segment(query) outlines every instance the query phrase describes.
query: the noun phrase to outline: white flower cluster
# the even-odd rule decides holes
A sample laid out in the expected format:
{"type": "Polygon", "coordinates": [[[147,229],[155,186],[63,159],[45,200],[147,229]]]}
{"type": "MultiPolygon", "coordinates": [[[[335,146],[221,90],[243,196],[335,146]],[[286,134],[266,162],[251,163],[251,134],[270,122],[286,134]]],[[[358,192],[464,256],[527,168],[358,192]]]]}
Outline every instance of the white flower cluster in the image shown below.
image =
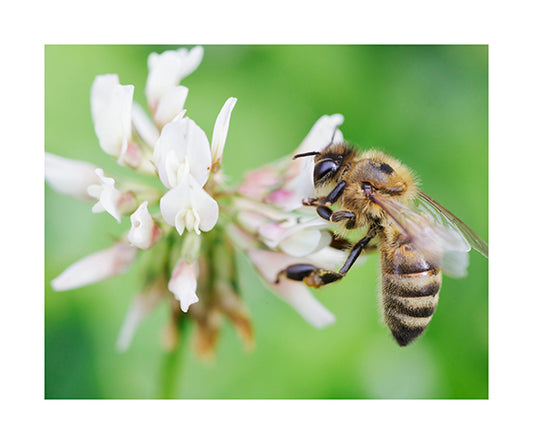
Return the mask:
{"type": "MultiPolygon", "coordinates": [[[[220,167],[232,111],[238,99],[230,97],[223,106],[215,122],[210,144],[206,133],[186,113],[184,108],[189,89],[179,83],[196,69],[203,58],[203,48],[198,46],[190,50],[182,49],[165,51],[161,54],[151,53],[148,59],[148,75],[145,90],[149,111],[149,116],[134,99],[134,85],[121,85],[117,74],[98,75],[91,86],[91,113],[98,142],[104,152],[116,158],[118,164],[144,174],[157,175],[166,191],[107,176],[102,169],[86,162],[68,159],[49,153],[45,153],[45,177],[49,185],[57,192],[93,202],[92,212],[107,212],[120,223],[123,216],[130,215],[131,226],[125,238],[112,247],[84,258],[69,267],[51,283],[56,291],[68,290],[99,281],[126,271],[135,258],[138,249],[147,250],[153,247],[160,238],[171,233],[173,226],[179,235],[197,236],[213,229],[219,217],[219,206],[215,198],[221,176],[216,174],[220,167]]],[[[198,300],[197,290],[199,243],[189,240],[171,273],[168,286],[184,312],[198,300]]],[[[122,335],[119,342],[123,348],[130,340],[122,335]]],[[[133,331],[131,325],[125,325],[122,332],[133,331]]],[[[129,319],[137,319],[143,316],[129,314],[129,319]]],[[[145,308],[146,304],[135,305],[145,308]]]]}
{"type": "MultiPolygon", "coordinates": [[[[239,295],[235,256],[238,250],[244,251],[272,289],[314,326],[320,328],[334,322],[335,316],[318,302],[304,284],[284,278],[276,280],[279,271],[291,264],[303,262],[334,269],[345,260],[346,252],[333,246],[329,223],[319,218],[312,208],[302,206],[302,201],[313,195],[313,158],[304,157],[293,160],[288,157],[247,174],[242,184],[232,191],[223,184],[220,168],[232,112],[237,100],[228,98],[216,119],[210,143],[205,132],[186,113],[184,108],[189,89],[179,83],[200,65],[204,49],[197,47],[149,55],[148,74],[145,91],[149,113],[133,100],[134,86],[121,85],[116,74],[97,76],[91,88],[91,111],[97,138],[103,151],[115,158],[120,165],[142,174],[155,175],[160,179],[160,188],[148,186],[142,182],[110,177],[95,165],[46,153],[45,177],[48,183],[56,191],[93,203],[92,212],[107,212],[120,223],[123,216],[130,216],[130,229],[115,245],[77,261],[51,282],[53,288],[58,291],[73,289],[124,273],[143,249],[150,257],[144,287],[130,307],[116,345],[122,350],[127,348],[139,323],[156,304],[165,298],[170,301],[172,319],[165,333],[165,344],[175,347],[184,311],[197,325],[196,349],[202,354],[212,354],[221,326],[222,315],[230,319],[247,346],[252,343],[252,328],[248,313],[239,295]]],[[[320,118],[294,154],[321,150],[330,143],[343,140],[338,128],[344,117],[336,114],[320,118]]]]}

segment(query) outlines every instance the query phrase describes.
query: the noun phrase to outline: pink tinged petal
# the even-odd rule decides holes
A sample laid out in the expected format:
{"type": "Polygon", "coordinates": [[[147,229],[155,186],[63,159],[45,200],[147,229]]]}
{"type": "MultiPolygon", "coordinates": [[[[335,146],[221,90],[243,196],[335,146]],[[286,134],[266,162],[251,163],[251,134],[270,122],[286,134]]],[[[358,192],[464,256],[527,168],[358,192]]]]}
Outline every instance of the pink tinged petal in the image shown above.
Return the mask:
{"type": "Polygon", "coordinates": [[[122,197],[122,193],[115,188],[115,182],[113,178],[105,177],[102,169],[98,168],[94,171],[99,178],[101,183],[100,185],[92,185],[88,187],[88,194],[93,197],[99,200],[92,208],[93,213],[105,212],[106,211],[116,219],[120,224],[121,220],[121,215],[119,209],[119,203],[122,197]]]}
{"type": "MultiPolygon", "coordinates": [[[[301,206],[302,199],[299,192],[298,195],[294,192],[288,189],[284,188],[279,188],[266,196],[265,201],[273,204],[280,208],[286,208],[290,210],[295,209],[301,206]]],[[[308,197],[313,194],[311,189],[311,194],[306,196],[308,197]]]]}
{"type": "Polygon", "coordinates": [[[131,223],[131,227],[127,237],[129,242],[134,246],[141,249],[148,249],[154,244],[158,232],[157,227],[154,223],[152,218],[147,208],[148,201],[144,201],[130,217],[131,223]]]}
{"type": "Polygon", "coordinates": [[[134,102],[132,108],[132,122],[135,129],[139,135],[149,147],[153,149],[155,145],[160,134],[158,129],[151,120],[142,108],[138,103],[134,102]]]}
{"type": "Polygon", "coordinates": [[[260,199],[271,189],[278,183],[280,174],[274,168],[267,166],[247,173],[243,182],[238,188],[239,194],[250,197],[260,199]]]}
{"type": "Polygon", "coordinates": [[[120,163],[123,163],[123,156],[125,155],[131,134],[132,108],[134,87],[131,85],[120,85],[118,76],[114,74],[109,74],[96,77],[92,85],[91,92],[91,111],[96,134],[99,140],[100,146],[105,152],[118,158],[120,163]]]}
{"type": "Polygon", "coordinates": [[[168,284],[168,288],[174,295],[177,300],[180,301],[180,306],[183,312],[187,312],[190,305],[199,301],[196,292],[197,286],[196,263],[190,263],[184,260],[180,260],[174,269],[170,280],[168,284]]]}
{"type": "Polygon", "coordinates": [[[179,84],[181,80],[193,72],[199,65],[203,57],[203,48],[198,46],[193,48],[189,51],[184,48],[173,51],[166,51],[161,54],[151,53],[148,58],[148,69],[149,71],[145,91],[150,110],[155,111],[160,100],[167,90],[174,86],[179,84]]]}
{"type": "MultiPolygon", "coordinates": [[[[281,240],[284,236],[287,231],[287,227],[284,227],[282,223],[275,222],[271,222],[265,224],[258,227],[258,231],[259,235],[263,238],[263,242],[270,248],[276,248],[281,240]]],[[[244,226],[249,226],[248,224],[244,226]]]]}
{"type": "Polygon", "coordinates": [[[52,288],[57,291],[63,291],[81,287],[90,284],[121,274],[128,270],[136,256],[137,249],[124,243],[117,243],[112,247],[92,254],[76,262],[67,268],[67,269],[51,282],[52,288]]]}
{"type": "Polygon", "coordinates": [[[140,323],[156,306],[166,292],[166,289],[162,288],[156,284],[137,296],[133,301],[129,308],[120,330],[116,345],[117,350],[122,352],[128,349],[135,333],[140,323]]]}
{"type": "MultiPolygon", "coordinates": [[[[265,216],[254,211],[243,210],[237,212],[237,219],[242,227],[246,227],[246,229],[252,232],[258,232],[262,226],[264,230],[267,230],[267,237],[269,228],[267,225],[269,223],[269,219],[265,217],[265,216]]],[[[263,233],[259,233],[264,236],[266,236],[263,233]]]]}
{"type": "Polygon", "coordinates": [[[210,231],[215,225],[218,219],[219,210],[217,202],[201,187],[191,175],[187,175],[179,186],[172,189],[163,196],[160,201],[160,207],[163,218],[169,225],[175,226],[181,236],[185,230],[194,231],[199,235],[200,231],[210,231]]]}
{"type": "Polygon", "coordinates": [[[211,150],[213,164],[221,162],[222,157],[230,122],[231,114],[234,107],[238,99],[232,97],[226,101],[217,117],[213,132],[211,150]]]}
{"type": "Polygon", "coordinates": [[[273,290],[284,300],[290,305],[308,322],[316,328],[322,328],[332,324],[335,320],[335,316],[328,310],[317,300],[303,283],[284,279],[275,285],[276,276],[279,271],[295,262],[294,258],[285,254],[262,250],[251,250],[249,255],[253,263],[273,290]]]}
{"type": "Polygon", "coordinates": [[[183,117],[172,121],[163,128],[154,150],[154,160],[161,180],[167,188],[173,188],[179,185],[184,178],[190,173],[202,187],[208,179],[211,166],[211,157],[208,139],[204,132],[194,121],[187,117],[183,117]]]}
{"type": "Polygon", "coordinates": [[[163,127],[165,124],[170,122],[183,111],[188,92],[188,88],[181,86],[173,86],[167,90],[161,98],[154,116],[154,120],[159,127],[163,127]]]}
{"type": "Polygon", "coordinates": [[[45,153],[45,178],[50,187],[57,192],[68,195],[77,199],[90,200],[91,198],[87,192],[87,188],[91,185],[97,185],[100,181],[95,172],[96,166],[89,163],[65,158],[49,153],[45,153]]]}
{"type": "Polygon", "coordinates": [[[264,167],[252,171],[246,174],[244,182],[245,184],[254,185],[269,186],[273,186],[277,183],[279,176],[279,172],[270,167],[264,167]]]}

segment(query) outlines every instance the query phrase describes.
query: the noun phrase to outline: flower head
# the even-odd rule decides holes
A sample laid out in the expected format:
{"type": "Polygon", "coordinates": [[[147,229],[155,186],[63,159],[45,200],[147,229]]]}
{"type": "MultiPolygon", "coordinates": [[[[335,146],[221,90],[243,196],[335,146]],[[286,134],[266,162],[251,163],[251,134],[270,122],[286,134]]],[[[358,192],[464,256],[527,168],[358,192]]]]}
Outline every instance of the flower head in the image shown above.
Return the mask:
{"type": "MultiPolygon", "coordinates": [[[[203,57],[203,47],[150,54],[148,61],[148,76],[145,89],[148,112],[133,100],[133,85],[121,85],[116,74],[97,76],[91,88],[91,111],[98,143],[105,152],[116,158],[119,168],[132,169],[134,174],[110,176],[93,164],[46,155],[46,179],[52,188],[75,197],[93,201],[92,212],[107,212],[120,223],[122,216],[129,216],[131,224],[128,230],[109,248],[86,257],[73,264],[50,283],[58,291],[76,288],[124,273],[138,256],[143,256],[141,275],[145,281],[127,313],[117,341],[117,349],[124,350],[129,346],[139,323],[159,303],[165,301],[170,307],[171,317],[164,333],[164,344],[172,348],[179,342],[178,326],[185,322],[194,322],[196,326],[194,342],[196,351],[203,357],[212,356],[225,318],[229,319],[249,350],[253,344],[253,329],[250,314],[241,298],[237,266],[237,254],[247,255],[269,287],[313,326],[321,328],[331,324],[335,318],[302,283],[277,278],[282,268],[297,261],[335,266],[344,260],[346,252],[332,247],[333,236],[328,224],[307,207],[302,207],[302,198],[310,196],[312,165],[307,158],[293,161],[288,157],[247,174],[244,183],[234,189],[227,185],[221,168],[231,118],[237,99],[231,96],[224,103],[214,123],[211,142],[204,131],[184,109],[189,90],[180,82],[197,68],[203,57]],[[153,176],[154,185],[148,185],[141,174],[153,176]]],[[[337,128],[342,122],[342,115],[322,116],[296,151],[319,150],[342,137],[337,128]]]]}
{"type": "Polygon", "coordinates": [[[213,317],[213,307],[239,325],[239,332],[252,331],[246,327],[244,310],[233,296],[221,296],[218,290],[229,284],[222,277],[208,289],[198,280],[209,261],[208,252],[199,247],[204,243],[209,249],[210,240],[202,240],[203,233],[216,231],[217,238],[225,229],[215,230],[219,218],[220,206],[216,199],[223,193],[222,175],[213,175],[213,167],[220,169],[232,111],[238,99],[228,98],[216,120],[211,143],[202,128],[190,117],[185,115],[185,103],[189,90],[179,83],[197,68],[203,57],[203,48],[197,47],[190,50],[183,49],[150,55],[148,59],[149,72],[145,90],[149,109],[147,113],[133,98],[133,85],[121,85],[116,74],[97,75],[91,87],[91,112],[98,143],[103,150],[115,158],[121,167],[159,177],[160,186],[152,186],[130,177],[112,177],[96,166],[85,162],[70,160],[46,153],[46,179],[53,189],[77,198],[93,201],[92,212],[107,212],[120,223],[122,216],[130,216],[131,227],[113,247],[91,255],[73,264],[51,282],[56,291],[75,288],[109,278],[126,271],[141,249],[148,257],[145,273],[146,283],[130,308],[116,346],[123,351],[130,343],[137,325],[154,306],[156,301],[168,300],[173,308],[173,322],[182,322],[182,315],[198,302],[204,293],[205,304],[190,317],[200,325],[206,326],[205,319],[213,317]],[[214,305],[208,300],[219,301],[214,305]]]}

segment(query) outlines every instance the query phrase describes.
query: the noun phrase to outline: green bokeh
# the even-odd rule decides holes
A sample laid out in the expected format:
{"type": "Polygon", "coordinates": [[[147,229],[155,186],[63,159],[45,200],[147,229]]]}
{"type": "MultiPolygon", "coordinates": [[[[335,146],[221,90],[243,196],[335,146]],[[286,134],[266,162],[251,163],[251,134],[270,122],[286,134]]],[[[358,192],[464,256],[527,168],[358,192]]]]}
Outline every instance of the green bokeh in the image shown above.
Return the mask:
{"type": "MultiPolygon", "coordinates": [[[[420,176],[423,190],[456,213],[486,240],[488,236],[488,48],[484,46],[206,46],[202,65],[182,83],[189,88],[186,112],[211,136],[214,121],[225,99],[237,96],[224,156],[224,170],[232,183],[237,183],[246,171],[289,154],[300,142],[317,119],[324,114],[342,113],[346,119],[341,128],[346,139],[364,148],[379,147],[408,164],[420,176]]],[[[315,294],[337,316],[337,323],[323,330],[314,330],[293,310],[266,289],[245,257],[239,260],[244,300],[252,313],[257,343],[253,352],[245,352],[230,324],[223,326],[215,363],[201,362],[186,342],[180,358],[176,395],[183,398],[488,398],[488,261],[474,251],[467,279],[444,278],[438,309],[425,334],[406,349],[398,347],[381,321],[377,300],[378,263],[375,255],[351,272],[346,279],[315,294]]],[[[92,214],[89,205],[45,189],[45,398],[155,398],[161,393],[162,370],[168,358],[160,346],[160,334],[169,314],[161,304],[140,326],[128,352],[115,352],[115,341],[124,316],[140,282],[138,266],[119,277],[77,290],[55,293],[49,282],[75,260],[110,245],[113,237],[130,228],[126,217],[119,226],[109,214],[92,214]]],[[[125,46],[46,46],[45,51],[45,151],[95,163],[111,173],[122,169],[99,148],[90,117],[89,90],[97,74],[118,73],[122,84],[135,84],[135,100],[145,105],[144,89],[148,54],[167,47],[125,46]]]]}

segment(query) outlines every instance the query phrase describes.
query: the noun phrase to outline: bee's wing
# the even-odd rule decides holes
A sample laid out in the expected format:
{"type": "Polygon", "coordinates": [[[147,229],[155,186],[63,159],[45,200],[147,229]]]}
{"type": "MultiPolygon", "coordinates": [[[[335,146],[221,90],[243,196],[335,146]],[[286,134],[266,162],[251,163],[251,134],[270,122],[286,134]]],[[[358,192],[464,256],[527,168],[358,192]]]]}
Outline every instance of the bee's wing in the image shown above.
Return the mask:
{"type": "Polygon", "coordinates": [[[465,277],[468,264],[468,253],[471,249],[469,243],[459,228],[433,206],[426,208],[410,208],[375,192],[371,198],[388,214],[398,230],[408,237],[417,250],[424,256],[427,261],[442,269],[444,273],[454,277],[465,277]]]}
{"type": "Polygon", "coordinates": [[[488,244],[482,239],[462,221],[450,211],[431,198],[431,197],[419,190],[417,198],[417,202],[421,211],[427,212],[431,214],[436,222],[441,225],[455,230],[462,235],[466,242],[473,248],[487,258],[488,258],[488,244]]]}

